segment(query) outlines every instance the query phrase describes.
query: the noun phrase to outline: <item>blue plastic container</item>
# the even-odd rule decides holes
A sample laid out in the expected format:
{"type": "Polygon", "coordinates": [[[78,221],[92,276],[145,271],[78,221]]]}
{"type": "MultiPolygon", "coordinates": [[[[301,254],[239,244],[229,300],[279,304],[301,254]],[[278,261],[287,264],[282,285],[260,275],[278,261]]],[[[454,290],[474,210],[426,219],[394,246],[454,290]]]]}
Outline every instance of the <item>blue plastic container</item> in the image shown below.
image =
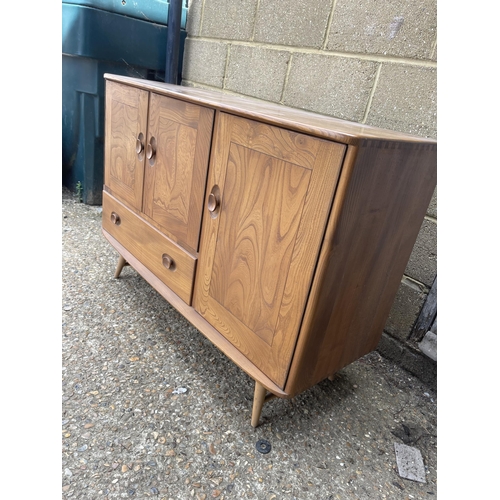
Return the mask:
{"type": "MultiPolygon", "coordinates": [[[[62,183],[74,192],[79,184],[84,204],[98,205],[102,203],[104,148],[104,72],[155,80],[164,81],[167,42],[168,2],[156,0],[131,1],[115,0],[66,0],[62,6],[62,183]]],[[[187,8],[183,6],[181,21],[181,33],[179,51],[179,82],[182,69],[187,8]]]]}

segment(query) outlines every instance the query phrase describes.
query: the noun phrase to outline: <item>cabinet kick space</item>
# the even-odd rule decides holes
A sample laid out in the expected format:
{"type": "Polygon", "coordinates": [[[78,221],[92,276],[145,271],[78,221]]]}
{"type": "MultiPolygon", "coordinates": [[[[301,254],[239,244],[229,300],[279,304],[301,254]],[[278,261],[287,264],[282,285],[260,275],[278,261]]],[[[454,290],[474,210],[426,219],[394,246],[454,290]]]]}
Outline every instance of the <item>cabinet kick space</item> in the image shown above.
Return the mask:
{"type": "Polygon", "coordinates": [[[119,254],[116,277],[127,262],[190,322],[256,382],[251,424],[257,427],[264,403],[275,397],[288,398],[306,390],[376,348],[436,184],[436,141],[358,124],[240,96],[106,74],[105,177],[103,200],[103,234],[119,254]]]}

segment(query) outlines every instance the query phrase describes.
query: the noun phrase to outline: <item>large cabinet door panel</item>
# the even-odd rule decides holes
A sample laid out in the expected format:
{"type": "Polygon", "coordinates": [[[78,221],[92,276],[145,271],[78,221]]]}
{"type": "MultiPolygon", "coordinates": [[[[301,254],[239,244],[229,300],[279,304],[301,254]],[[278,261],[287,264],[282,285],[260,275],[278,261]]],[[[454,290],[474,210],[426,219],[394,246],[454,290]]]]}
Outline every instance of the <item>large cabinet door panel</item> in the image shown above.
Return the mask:
{"type": "Polygon", "coordinates": [[[216,139],[209,174],[207,193],[211,194],[204,214],[199,266],[195,285],[194,308],[249,359],[280,387],[284,386],[294,348],[345,151],[346,146],[223,113],[219,113],[216,123],[216,139]]]}
{"type": "Polygon", "coordinates": [[[130,206],[141,211],[142,203],[144,164],[145,155],[144,150],[147,132],[147,121],[149,92],[112,82],[107,82],[105,120],[106,137],[105,154],[105,184],[110,188],[112,192],[130,206]]]}
{"type": "Polygon", "coordinates": [[[143,212],[157,222],[165,233],[194,252],[198,251],[202,207],[205,188],[212,131],[214,110],[152,93],[150,99],[148,142],[152,157],[146,159],[143,212]]]}

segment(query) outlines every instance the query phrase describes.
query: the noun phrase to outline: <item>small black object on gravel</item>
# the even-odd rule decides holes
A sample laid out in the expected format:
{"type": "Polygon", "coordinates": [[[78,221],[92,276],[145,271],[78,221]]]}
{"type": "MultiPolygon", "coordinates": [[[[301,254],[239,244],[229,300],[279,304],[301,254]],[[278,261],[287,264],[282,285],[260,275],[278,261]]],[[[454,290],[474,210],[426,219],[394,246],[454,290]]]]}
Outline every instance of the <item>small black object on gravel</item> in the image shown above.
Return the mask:
{"type": "Polygon", "coordinates": [[[271,444],[266,440],[265,440],[262,439],[257,441],[256,446],[257,451],[258,451],[263,454],[266,454],[270,452],[271,450],[271,444]]]}

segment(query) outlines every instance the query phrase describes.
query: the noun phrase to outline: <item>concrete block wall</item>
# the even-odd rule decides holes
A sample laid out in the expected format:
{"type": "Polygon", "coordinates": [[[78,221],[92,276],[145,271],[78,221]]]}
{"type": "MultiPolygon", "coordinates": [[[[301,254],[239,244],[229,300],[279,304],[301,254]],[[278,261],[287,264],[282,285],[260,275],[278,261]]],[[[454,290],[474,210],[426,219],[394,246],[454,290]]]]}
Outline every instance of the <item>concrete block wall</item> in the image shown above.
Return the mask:
{"type": "MultiPolygon", "coordinates": [[[[183,68],[183,85],[219,89],[225,92],[245,95],[353,121],[436,139],[437,9],[436,0],[407,1],[345,0],[190,0],[183,68]]],[[[434,193],[380,343],[378,350],[427,382],[435,383],[436,363],[419,351],[417,338],[412,337],[412,331],[437,272],[437,194],[434,193]]]]}

